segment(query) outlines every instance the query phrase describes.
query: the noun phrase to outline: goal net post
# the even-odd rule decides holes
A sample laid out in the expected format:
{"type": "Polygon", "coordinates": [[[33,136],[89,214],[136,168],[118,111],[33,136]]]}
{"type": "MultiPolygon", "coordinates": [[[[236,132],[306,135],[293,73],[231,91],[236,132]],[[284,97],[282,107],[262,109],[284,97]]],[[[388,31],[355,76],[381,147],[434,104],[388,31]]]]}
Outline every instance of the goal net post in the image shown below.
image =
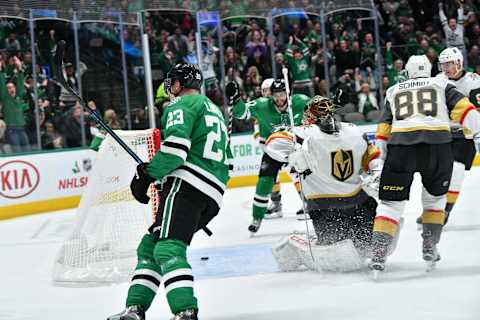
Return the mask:
{"type": "MultiPolygon", "coordinates": [[[[53,280],[57,283],[85,285],[89,283],[110,283],[128,280],[136,265],[136,247],[152,221],[153,214],[158,206],[158,196],[152,185],[149,191],[150,201],[148,205],[143,205],[134,199],[129,186],[136,169],[137,163],[120,146],[111,136],[107,135],[100,147],[87,186],[82,195],[76,215],[76,220],[72,233],[62,244],[56,258],[53,273],[53,280]]],[[[160,146],[160,134],[158,129],[147,129],[149,130],[129,131],[115,130],[118,135],[143,161],[150,161],[160,146]]]]}

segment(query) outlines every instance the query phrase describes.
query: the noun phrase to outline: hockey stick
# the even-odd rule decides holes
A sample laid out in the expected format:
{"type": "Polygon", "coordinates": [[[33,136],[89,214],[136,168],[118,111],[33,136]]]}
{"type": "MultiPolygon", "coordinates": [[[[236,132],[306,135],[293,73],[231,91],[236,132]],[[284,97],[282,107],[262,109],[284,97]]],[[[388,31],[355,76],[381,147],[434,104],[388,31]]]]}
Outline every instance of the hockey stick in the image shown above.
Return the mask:
{"type": "Polygon", "coordinates": [[[77,98],[78,102],[87,110],[89,111],[91,118],[103,128],[106,132],[112,136],[115,141],[134,159],[137,164],[142,164],[143,162],[137,154],[115,133],[110,126],[103,121],[100,115],[95,110],[91,109],[85,101],[73,88],[69,86],[63,74],[63,59],[65,51],[66,43],[64,40],[60,40],[57,44],[57,47],[54,60],[57,67],[57,78],[58,84],[62,86],[66,90],[77,98]]]}
{"type": "MultiPolygon", "coordinates": [[[[291,126],[291,130],[293,135],[294,143],[296,143],[296,135],[293,131],[294,127],[294,119],[293,115],[292,102],[290,96],[290,90],[288,78],[288,70],[285,66],[282,68],[282,72],[285,84],[287,99],[287,105],[291,126]]],[[[307,215],[306,199],[303,190],[303,178],[301,174],[298,174],[300,186],[300,193],[302,204],[305,222],[309,249],[312,260],[315,261],[315,260],[311,246],[309,229],[307,215]]]]}

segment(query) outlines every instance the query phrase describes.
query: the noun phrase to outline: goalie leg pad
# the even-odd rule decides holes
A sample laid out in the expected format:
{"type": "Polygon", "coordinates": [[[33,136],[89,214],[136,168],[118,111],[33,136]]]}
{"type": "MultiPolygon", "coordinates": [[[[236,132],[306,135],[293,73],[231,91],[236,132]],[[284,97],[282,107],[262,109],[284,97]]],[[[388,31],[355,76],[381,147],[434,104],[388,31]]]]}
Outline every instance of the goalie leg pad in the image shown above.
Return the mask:
{"type": "Polygon", "coordinates": [[[297,235],[291,235],[280,240],[272,249],[272,253],[276,261],[278,266],[281,271],[294,271],[298,269],[303,263],[301,256],[302,256],[301,252],[307,250],[308,244],[305,243],[304,239],[297,235]]]}
{"type": "Polygon", "coordinates": [[[351,239],[346,239],[330,245],[322,246],[316,245],[312,247],[312,251],[314,259],[314,266],[317,271],[344,272],[349,272],[359,270],[365,265],[365,261],[356,249],[351,239]]]}
{"type": "Polygon", "coordinates": [[[360,256],[353,243],[350,239],[343,240],[329,245],[321,245],[309,244],[309,241],[304,235],[293,234],[283,239],[272,248],[272,253],[281,271],[294,271],[303,265],[311,270],[318,271],[349,272],[361,269],[364,265],[365,260],[360,256]]]}

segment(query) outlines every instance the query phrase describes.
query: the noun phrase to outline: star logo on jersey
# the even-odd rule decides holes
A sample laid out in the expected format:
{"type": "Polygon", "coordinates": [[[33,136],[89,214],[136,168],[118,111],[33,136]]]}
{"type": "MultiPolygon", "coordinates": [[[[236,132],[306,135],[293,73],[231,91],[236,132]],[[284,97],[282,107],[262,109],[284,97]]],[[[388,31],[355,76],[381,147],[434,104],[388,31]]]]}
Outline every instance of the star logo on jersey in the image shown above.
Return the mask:
{"type": "Polygon", "coordinates": [[[342,182],[345,181],[353,175],[354,169],[353,158],[353,154],[352,150],[338,150],[331,153],[331,173],[333,177],[337,180],[342,182]]]}
{"type": "Polygon", "coordinates": [[[302,63],[298,65],[298,69],[301,71],[306,71],[308,67],[309,66],[305,63],[302,63]]]}

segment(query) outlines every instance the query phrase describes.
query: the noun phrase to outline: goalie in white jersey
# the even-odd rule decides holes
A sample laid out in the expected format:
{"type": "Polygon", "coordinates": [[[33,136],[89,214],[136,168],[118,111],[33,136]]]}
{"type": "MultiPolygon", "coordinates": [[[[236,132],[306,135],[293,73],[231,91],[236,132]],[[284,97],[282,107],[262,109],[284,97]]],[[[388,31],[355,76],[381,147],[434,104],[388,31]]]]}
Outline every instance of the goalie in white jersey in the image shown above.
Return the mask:
{"type": "Polygon", "coordinates": [[[475,134],[480,131],[480,115],[468,98],[456,89],[452,82],[440,77],[431,78],[431,64],[426,56],[411,56],[406,65],[408,80],[393,86],[387,90],[384,114],[377,128],[377,144],[382,147],[382,157],[386,157],[381,176],[379,194],[380,203],[377,208],[373,234],[374,248],[370,267],[375,270],[384,270],[388,246],[396,232],[400,218],[403,213],[415,172],[419,172],[422,177],[423,190],[422,194],[423,210],[422,218],[423,230],[422,234],[423,242],[422,251],[424,259],[431,268],[440,258],[436,246],[439,241],[445,216],[446,195],[452,174],[453,160],[451,145],[452,137],[449,124],[452,119],[475,134]]]}
{"type": "MultiPolygon", "coordinates": [[[[464,178],[465,172],[470,170],[476,154],[476,150],[472,135],[469,131],[464,129],[457,121],[452,121],[450,124],[452,136],[452,141],[451,143],[454,161],[452,176],[447,194],[447,203],[445,209],[445,224],[447,223],[450,213],[454,206],[460,192],[464,178]]],[[[439,56],[439,62],[442,73],[436,76],[443,79],[452,81],[458,90],[468,98],[476,108],[480,108],[480,77],[475,73],[465,71],[463,67],[463,56],[461,51],[456,46],[444,49],[439,56]]],[[[421,224],[421,217],[416,221],[421,224]]]]}
{"type": "MultiPolygon", "coordinates": [[[[288,162],[296,171],[305,176],[302,183],[302,191],[306,200],[307,209],[312,220],[317,238],[317,245],[324,246],[333,245],[344,240],[350,239],[360,255],[365,256],[369,251],[374,217],[377,204],[374,198],[368,195],[362,188],[361,172],[381,169],[383,161],[376,159],[380,154],[379,150],[373,145],[367,142],[362,132],[354,124],[342,123],[334,118],[334,106],[331,100],[321,96],[315,96],[308,104],[304,115],[303,126],[294,128],[293,132],[297,137],[297,142],[302,143],[295,146],[293,134],[285,131],[272,134],[267,140],[265,151],[270,157],[279,162],[288,162]]],[[[289,254],[296,245],[287,243],[278,246],[273,250],[281,269],[292,269],[282,267],[284,262],[291,266],[292,260],[289,254]]],[[[314,260],[318,263],[324,257],[316,256],[314,260]]],[[[295,241],[298,237],[293,236],[289,241],[295,241]]],[[[318,252],[315,245],[314,254],[318,252]]],[[[332,260],[339,259],[338,255],[332,260]]]]}

